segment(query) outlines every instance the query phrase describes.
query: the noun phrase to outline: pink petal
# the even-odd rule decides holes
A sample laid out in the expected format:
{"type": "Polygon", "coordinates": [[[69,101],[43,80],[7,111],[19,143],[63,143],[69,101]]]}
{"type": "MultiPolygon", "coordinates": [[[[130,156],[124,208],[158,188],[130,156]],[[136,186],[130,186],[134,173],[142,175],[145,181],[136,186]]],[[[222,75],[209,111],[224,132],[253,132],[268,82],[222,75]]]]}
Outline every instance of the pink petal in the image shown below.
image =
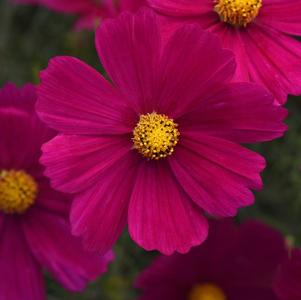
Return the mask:
{"type": "Polygon", "coordinates": [[[233,83],[224,86],[210,94],[208,98],[204,98],[200,104],[199,108],[177,120],[180,125],[182,130],[189,131],[200,132],[240,143],[250,143],[266,141],[282,136],[287,127],[283,121],[287,114],[285,109],[277,105],[273,105],[273,96],[267,92],[267,90],[255,84],[247,83],[233,83]]]}
{"type": "Polygon", "coordinates": [[[127,223],[128,205],[134,182],[136,177],[137,161],[136,153],[130,153],[121,160],[117,162],[99,178],[99,183],[95,184],[85,191],[76,196],[72,207],[71,216],[71,221],[74,235],[83,235],[85,247],[91,250],[95,250],[101,253],[106,253],[114,244],[122,232],[127,223]]]}
{"type": "Polygon", "coordinates": [[[16,87],[15,83],[6,83],[0,90],[0,109],[6,108],[11,110],[15,109],[19,109],[31,113],[34,111],[34,106],[37,98],[36,93],[36,89],[34,85],[29,83],[20,88],[16,87]]]}
{"type": "Polygon", "coordinates": [[[249,71],[247,67],[248,63],[247,55],[244,43],[242,39],[240,30],[229,30],[229,26],[219,20],[217,24],[212,23],[213,17],[209,15],[205,15],[208,19],[207,24],[202,20],[206,19],[202,17],[200,22],[203,28],[207,28],[211,27],[211,30],[220,37],[223,45],[226,49],[229,49],[235,53],[235,57],[237,64],[235,74],[233,78],[233,82],[249,82],[250,78],[249,71]],[[211,19],[211,24],[209,23],[211,19]]]}
{"type": "Polygon", "coordinates": [[[136,16],[126,13],[122,14],[119,18],[112,20],[106,20],[98,29],[96,35],[96,44],[99,56],[109,76],[113,81],[123,92],[131,102],[131,104],[137,112],[149,112],[151,101],[154,97],[155,89],[155,80],[157,76],[158,63],[160,51],[160,36],[155,15],[151,10],[142,10],[136,16]]]}
{"type": "Polygon", "coordinates": [[[265,168],[265,161],[261,156],[249,150],[231,142],[225,140],[196,133],[182,133],[180,144],[176,150],[175,154],[169,159],[170,164],[174,173],[180,184],[195,203],[211,215],[224,217],[235,216],[238,208],[253,204],[255,198],[249,189],[260,189],[263,185],[259,174],[265,168]]]}
{"type": "Polygon", "coordinates": [[[201,244],[207,238],[208,226],[207,222],[202,213],[202,211],[196,208],[175,180],[171,171],[167,163],[162,162],[152,162],[144,160],[141,164],[136,179],[136,183],[131,198],[129,209],[129,231],[132,238],[142,247],[147,250],[158,250],[164,254],[169,255],[176,251],[183,253],[188,252],[191,247],[201,244]]]}
{"type": "Polygon", "coordinates": [[[71,203],[71,197],[57,191],[51,188],[49,183],[47,179],[43,178],[42,180],[39,180],[39,192],[38,197],[36,201],[35,206],[46,211],[53,213],[57,215],[60,215],[64,217],[68,217],[70,211],[71,203]]]}
{"type": "Polygon", "coordinates": [[[197,16],[200,14],[207,13],[213,10],[213,1],[211,0],[163,0],[165,1],[159,0],[148,0],[148,2],[152,8],[153,8],[164,14],[183,17],[184,16],[197,16]]]}
{"type": "Polygon", "coordinates": [[[37,110],[41,119],[51,127],[68,134],[87,134],[92,135],[122,133],[126,133],[132,130],[132,121],[133,115],[129,109],[125,110],[124,105],[123,96],[119,93],[94,69],[77,59],[70,57],[56,57],[50,61],[48,68],[41,73],[41,84],[38,90],[38,97],[37,110]]]}
{"type": "Polygon", "coordinates": [[[255,300],[253,299],[260,300],[279,300],[276,296],[275,294],[270,287],[236,287],[234,288],[235,290],[230,294],[231,299],[236,300],[242,300],[240,299],[249,300],[255,300]]]}
{"type": "Polygon", "coordinates": [[[291,252],[287,258],[283,262],[280,268],[274,283],[275,291],[277,294],[279,300],[297,300],[301,299],[301,289],[300,285],[301,277],[301,250],[296,248],[291,251],[291,252]]]}
{"type": "Polygon", "coordinates": [[[54,135],[53,131],[48,129],[38,118],[34,111],[34,105],[36,100],[35,87],[29,84],[21,88],[17,88],[14,84],[6,84],[0,91],[0,141],[0,168],[9,169],[13,168],[20,169],[25,169],[30,172],[39,170],[38,159],[41,153],[40,148],[42,143],[47,141],[54,135]]]}
{"type": "Polygon", "coordinates": [[[124,0],[120,1],[120,10],[123,11],[127,10],[132,12],[136,12],[139,9],[144,6],[147,6],[147,1],[145,0],[124,0]]]}
{"type": "Polygon", "coordinates": [[[1,232],[0,245],[0,300],[19,300],[23,299],[34,300],[44,300],[45,298],[44,285],[42,272],[39,266],[31,254],[18,222],[8,217],[5,222],[4,227],[1,232]]]}
{"type": "MultiPolygon", "coordinates": [[[[231,287],[229,298],[231,299],[240,300],[244,289],[248,288],[246,291],[252,290],[255,295],[256,287],[263,292],[271,291],[272,282],[281,262],[288,255],[287,248],[283,235],[278,231],[270,227],[265,224],[255,220],[250,220],[241,224],[237,231],[237,239],[228,250],[232,250],[225,253],[223,265],[220,270],[223,274],[227,274],[224,279],[225,283],[231,287]],[[237,258],[245,258],[241,260],[237,258]]],[[[224,233],[221,227],[220,234],[224,233]]],[[[218,239],[214,242],[218,245],[218,239]]],[[[249,297],[245,299],[253,299],[249,297]]],[[[274,298],[266,298],[269,299],[276,299],[274,298]]],[[[258,299],[264,299],[258,297],[258,299]]]]}
{"type": "Polygon", "coordinates": [[[271,27],[280,31],[283,32],[294,35],[301,35],[301,5],[300,1],[294,1],[283,0],[279,1],[271,1],[268,3],[265,2],[260,11],[260,13],[255,22],[267,24],[267,27],[271,27]]]}
{"type": "Polygon", "coordinates": [[[4,213],[0,212],[0,234],[2,229],[2,228],[4,224],[5,217],[4,213]]]}
{"type": "Polygon", "coordinates": [[[171,37],[164,49],[161,57],[158,75],[160,78],[160,93],[156,98],[160,110],[172,117],[176,117],[192,109],[201,102],[201,100],[213,91],[218,88],[221,83],[232,80],[235,70],[235,62],[233,54],[229,51],[223,49],[218,38],[210,33],[203,30],[197,24],[184,26],[177,30],[171,37]],[[187,46],[189,49],[189,55],[187,55],[187,46]]]}
{"type": "Polygon", "coordinates": [[[67,221],[60,217],[43,211],[39,209],[35,209],[25,216],[25,221],[23,225],[24,233],[35,257],[43,267],[55,277],[64,287],[73,291],[79,291],[83,289],[89,281],[94,280],[102,273],[106,271],[108,262],[112,258],[111,254],[105,257],[101,257],[95,254],[84,251],[82,247],[81,242],[78,238],[72,236],[70,227],[67,221]]]}
{"type": "Polygon", "coordinates": [[[249,64],[250,76],[253,81],[263,84],[272,92],[278,102],[281,104],[285,103],[287,99],[287,94],[297,95],[301,93],[301,66],[300,55],[301,57],[300,43],[299,43],[288,37],[265,27],[253,25],[251,30],[246,31],[246,34],[242,35],[245,44],[249,59],[249,64]]]}
{"type": "Polygon", "coordinates": [[[122,158],[131,150],[132,145],[130,137],[117,136],[116,138],[108,137],[93,137],[70,135],[59,135],[49,142],[43,145],[43,155],[41,159],[41,163],[46,166],[45,174],[50,178],[53,186],[57,189],[66,192],[73,193],[81,191],[99,182],[99,178],[105,171],[122,158]]]}

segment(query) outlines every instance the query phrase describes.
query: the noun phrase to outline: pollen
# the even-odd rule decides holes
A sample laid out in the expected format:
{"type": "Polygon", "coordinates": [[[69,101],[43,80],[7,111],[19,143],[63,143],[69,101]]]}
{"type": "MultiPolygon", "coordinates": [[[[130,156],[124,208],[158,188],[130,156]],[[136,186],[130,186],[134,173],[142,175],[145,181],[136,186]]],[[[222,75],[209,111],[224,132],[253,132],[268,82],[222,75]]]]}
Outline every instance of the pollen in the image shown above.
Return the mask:
{"type": "Polygon", "coordinates": [[[22,170],[18,171],[14,170],[0,170],[0,211],[9,214],[15,213],[22,214],[34,203],[37,196],[38,190],[38,186],[36,182],[32,176],[22,170]]]}
{"type": "Polygon", "coordinates": [[[236,27],[245,27],[255,19],[259,13],[260,9],[262,6],[262,0],[215,0],[216,4],[214,7],[214,9],[218,14],[221,20],[236,27]]]}
{"type": "Polygon", "coordinates": [[[216,285],[214,284],[207,283],[203,284],[200,284],[193,287],[188,298],[188,300],[227,300],[226,296],[222,289],[216,285]]]}
{"type": "Polygon", "coordinates": [[[159,160],[173,154],[174,149],[178,142],[180,134],[178,128],[178,124],[175,123],[174,120],[163,114],[158,114],[154,111],[153,113],[142,115],[133,132],[133,138],[134,148],[141,154],[145,157],[149,159],[159,160]]]}

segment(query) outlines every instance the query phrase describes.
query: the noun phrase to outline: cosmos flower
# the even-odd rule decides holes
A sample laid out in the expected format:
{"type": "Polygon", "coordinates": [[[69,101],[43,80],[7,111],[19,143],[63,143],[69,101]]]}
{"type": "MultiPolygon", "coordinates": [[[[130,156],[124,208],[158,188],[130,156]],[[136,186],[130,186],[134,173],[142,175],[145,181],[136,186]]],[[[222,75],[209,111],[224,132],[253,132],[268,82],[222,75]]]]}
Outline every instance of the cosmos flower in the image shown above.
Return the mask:
{"type": "Polygon", "coordinates": [[[206,239],[208,227],[205,212],[216,217],[235,216],[238,208],[253,204],[254,197],[250,189],[259,190],[262,186],[260,174],[266,164],[261,156],[238,144],[270,140],[282,135],[286,128],[282,121],[286,114],[284,109],[272,105],[273,97],[262,87],[248,83],[229,83],[235,71],[234,57],[230,51],[222,49],[217,37],[195,25],[182,26],[168,41],[162,41],[156,16],[150,9],[144,9],[136,15],[125,13],[116,19],[104,21],[97,31],[96,44],[100,59],[112,82],[107,81],[95,70],[78,59],[71,57],[57,57],[51,60],[47,69],[42,72],[37,107],[40,118],[61,134],[43,146],[42,162],[46,167],[46,173],[55,188],[75,195],[71,216],[74,234],[84,236],[85,245],[90,249],[104,252],[113,245],[127,224],[131,237],[146,250],[156,249],[166,254],[176,251],[185,252],[206,239]]]}
{"type": "Polygon", "coordinates": [[[265,225],[256,221],[248,221],[239,226],[234,225],[230,220],[211,222],[209,237],[202,246],[194,248],[186,255],[175,254],[171,256],[161,256],[156,259],[151,266],[140,275],[137,281],[137,288],[141,289],[140,300],[159,300],[163,299],[188,300],[278,300],[273,290],[273,284],[278,267],[283,260],[288,255],[284,240],[280,233],[265,225]]]}
{"type": "Polygon", "coordinates": [[[78,20],[75,27],[80,30],[82,29],[86,29],[90,30],[98,27],[100,20],[108,18],[116,17],[120,12],[125,11],[129,11],[134,12],[138,10],[142,6],[146,5],[146,0],[14,0],[23,3],[33,3],[42,5],[59,12],[70,14],[75,14],[79,16],[78,20]]]}
{"type": "Polygon", "coordinates": [[[66,288],[72,291],[78,291],[83,289],[89,281],[93,280],[106,270],[108,262],[112,259],[112,254],[101,257],[85,252],[80,241],[72,236],[68,219],[70,207],[70,199],[50,187],[48,179],[43,176],[43,167],[39,164],[38,160],[41,153],[40,148],[43,142],[54,136],[54,131],[48,129],[37,117],[34,111],[34,105],[36,100],[35,87],[29,84],[18,90],[13,84],[7,84],[0,91],[0,125],[1,129],[0,138],[0,267],[0,300],[40,300],[45,299],[45,294],[43,280],[43,271],[47,271],[66,288]]]}
{"type": "Polygon", "coordinates": [[[177,27],[177,23],[197,22],[204,28],[213,32],[219,36],[224,46],[234,51],[237,62],[237,67],[234,79],[240,81],[249,81],[261,84],[268,88],[278,102],[282,104],[286,102],[288,94],[297,95],[301,93],[301,44],[291,36],[301,35],[301,0],[294,0],[176,0],[148,0],[149,4],[162,15],[168,17],[163,21],[166,32],[177,27]]]}
{"type": "Polygon", "coordinates": [[[277,278],[275,282],[275,290],[280,300],[301,300],[301,284],[300,286],[301,278],[301,250],[296,248],[292,250],[289,257],[285,260],[280,269],[277,278]]]}

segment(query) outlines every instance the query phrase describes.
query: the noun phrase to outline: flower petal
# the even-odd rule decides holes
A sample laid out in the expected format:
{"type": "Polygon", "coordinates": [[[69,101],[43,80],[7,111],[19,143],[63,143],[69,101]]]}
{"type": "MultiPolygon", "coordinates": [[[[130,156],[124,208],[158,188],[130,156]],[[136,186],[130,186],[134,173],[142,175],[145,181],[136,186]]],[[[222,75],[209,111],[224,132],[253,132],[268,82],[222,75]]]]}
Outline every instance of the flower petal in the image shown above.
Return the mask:
{"type": "Polygon", "coordinates": [[[25,169],[28,171],[38,171],[35,169],[39,169],[38,160],[41,153],[40,148],[42,143],[47,141],[55,134],[54,131],[48,129],[38,118],[34,111],[34,106],[36,99],[35,89],[33,85],[28,84],[21,88],[17,88],[14,84],[8,84],[0,89],[0,135],[0,168],[7,169],[15,168],[16,169],[25,169]]]}
{"type": "Polygon", "coordinates": [[[211,12],[213,9],[213,4],[212,0],[193,0],[195,1],[187,0],[163,0],[165,1],[157,0],[148,0],[149,5],[161,13],[174,16],[178,16],[182,17],[187,16],[198,16],[199,14],[211,12]]]}
{"type": "Polygon", "coordinates": [[[67,220],[53,214],[37,209],[30,211],[25,217],[25,221],[23,224],[23,229],[28,243],[31,247],[33,254],[40,264],[56,278],[64,287],[74,291],[79,291],[83,289],[89,281],[94,280],[102,273],[106,271],[108,262],[110,257],[112,258],[111,254],[106,257],[101,257],[95,254],[83,250],[80,239],[72,236],[70,227],[67,220]]]}
{"type": "Polygon", "coordinates": [[[79,192],[98,182],[100,175],[116,162],[125,156],[126,153],[130,151],[132,145],[129,138],[120,136],[116,138],[108,137],[93,137],[70,135],[59,135],[42,147],[43,155],[40,162],[45,165],[46,169],[45,173],[51,180],[52,185],[57,189],[65,192],[72,193],[79,192]]]}
{"type": "Polygon", "coordinates": [[[132,238],[142,247],[147,250],[158,250],[164,254],[169,255],[176,251],[183,253],[188,252],[191,247],[201,244],[207,238],[208,226],[207,222],[202,213],[202,211],[195,207],[191,201],[176,182],[170,169],[167,163],[143,161],[140,165],[136,179],[136,183],[131,197],[129,209],[129,231],[132,238]]]}
{"type": "Polygon", "coordinates": [[[260,11],[260,13],[256,21],[257,22],[266,24],[267,26],[278,30],[282,32],[294,35],[301,35],[301,1],[295,1],[279,0],[277,1],[273,1],[265,2],[260,11]]]}
{"type": "Polygon", "coordinates": [[[237,63],[235,74],[232,80],[234,82],[250,82],[250,77],[249,72],[247,67],[248,65],[248,60],[244,43],[241,36],[241,31],[237,30],[229,30],[229,26],[225,23],[221,22],[219,19],[217,24],[212,23],[212,17],[207,16],[208,19],[207,24],[203,21],[206,18],[201,18],[201,24],[202,28],[210,28],[215,34],[219,36],[224,48],[229,49],[235,54],[235,58],[237,63]],[[211,19],[211,25],[209,22],[211,19]]]}
{"type": "Polygon", "coordinates": [[[132,128],[131,124],[133,115],[129,109],[125,110],[124,105],[123,96],[116,90],[95,70],[86,64],[75,58],[69,57],[56,57],[50,61],[48,68],[41,72],[41,83],[38,90],[38,95],[37,110],[41,119],[51,127],[64,133],[71,134],[85,134],[94,135],[124,133],[130,132],[132,128]]]}
{"type": "Polygon", "coordinates": [[[51,188],[50,185],[49,180],[44,177],[44,178],[39,180],[38,182],[39,188],[39,193],[36,201],[35,206],[46,211],[51,212],[57,215],[60,215],[66,218],[69,214],[72,200],[70,195],[66,195],[51,188]]]}
{"type": "Polygon", "coordinates": [[[224,217],[235,216],[238,208],[245,206],[250,205],[254,202],[254,197],[250,190],[251,189],[259,190],[262,186],[260,173],[265,166],[265,161],[261,156],[249,150],[231,142],[225,140],[196,133],[187,134],[183,132],[180,144],[174,154],[169,160],[170,164],[177,179],[187,193],[195,202],[199,206],[211,215],[224,217]]]}
{"type": "Polygon", "coordinates": [[[197,24],[183,26],[173,34],[164,49],[160,62],[159,72],[160,82],[160,93],[157,98],[159,110],[174,118],[188,111],[192,110],[200,103],[202,98],[206,97],[212,90],[216,89],[223,83],[231,80],[234,74],[236,65],[233,53],[223,49],[218,38],[210,33],[201,29],[197,24]],[[187,45],[189,45],[189,55],[187,55],[187,45]]]}
{"type": "Polygon", "coordinates": [[[31,113],[35,112],[34,111],[34,106],[37,98],[36,93],[36,89],[34,85],[29,83],[24,85],[23,87],[19,88],[13,83],[6,83],[0,90],[0,109],[6,108],[12,110],[17,109],[31,113]]]}
{"type": "Polygon", "coordinates": [[[301,298],[301,290],[300,286],[301,276],[301,250],[296,248],[291,251],[289,256],[283,262],[277,275],[274,285],[275,291],[280,300],[295,300],[301,298]]]}
{"type": "Polygon", "coordinates": [[[76,196],[71,211],[71,222],[74,235],[83,235],[84,243],[87,249],[97,251],[101,253],[106,253],[114,244],[122,232],[127,222],[127,215],[128,205],[134,182],[136,176],[137,162],[136,153],[130,153],[121,160],[116,163],[99,178],[99,184],[95,184],[85,191],[76,196]]]}
{"type": "Polygon", "coordinates": [[[99,56],[109,76],[113,81],[122,91],[126,95],[136,112],[148,112],[151,102],[150,100],[154,98],[155,80],[157,76],[157,70],[160,51],[160,34],[158,29],[157,22],[154,12],[145,9],[134,15],[128,13],[124,13],[117,19],[104,21],[102,25],[98,29],[96,35],[96,44],[99,56]]]}
{"type": "Polygon", "coordinates": [[[124,1],[120,1],[120,11],[128,11],[135,12],[139,10],[142,7],[147,5],[147,0],[122,0],[124,1]]]}
{"type": "Polygon", "coordinates": [[[176,122],[181,125],[181,130],[198,132],[230,140],[234,142],[243,143],[250,143],[266,141],[282,136],[287,127],[283,122],[288,112],[283,108],[277,105],[273,105],[273,96],[265,89],[257,84],[245,83],[233,83],[224,86],[220,89],[211,93],[208,98],[204,98],[198,109],[185,115],[176,122]]]}
{"type": "Polygon", "coordinates": [[[80,239],[72,236],[69,224],[66,219],[35,209],[26,215],[26,219],[23,225],[23,229],[28,242],[36,259],[66,288],[73,291],[79,291],[85,288],[88,282],[96,279],[99,275],[107,270],[107,264],[112,258],[112,252],[103,257],[83,250],[80,239]]]}
{"type": "Polygon", "coordinates": [[[249,60],[249,64],[248,64],[251,80],[262,84],[270,90],[278,102],[282,104],[286,102],[288,93],[289,94],[297,95],[301,93],[301,66],[300,55],[301,57],[300,43],[289,37],[266,27],[261,26],[257,26],[254,24],[251,30],[246,31],[244,35],[242,35],[246,48],[249,60]]]}
{"type": "Polygon", "coordinates": [[[0,270],[1,268],[0,277],[0,292],[1,290],[0,299],[3,300],[21,300],[19,299],[41,300],[45,299],[44,285],[42,272],[39,266],[31,254],[23,234],[19,225],[15,220],[7,218],[0,236],[0,270]]]}
{"type": "Polygon", "coordinates": [[[260,300],[279,300],[278,298],[270,287],[256,287],[250,286],[252,287],[235,287],[229,294],[230,299],[237,300],[242,300],[240,299],[249,300],[255,300],[253,299],[260,300]]]}
{"type": "Polygon", "coordinates": [[[4,213],[0,212],[0,234],[1,234],[4,223],[5,217],[4,213]]]}

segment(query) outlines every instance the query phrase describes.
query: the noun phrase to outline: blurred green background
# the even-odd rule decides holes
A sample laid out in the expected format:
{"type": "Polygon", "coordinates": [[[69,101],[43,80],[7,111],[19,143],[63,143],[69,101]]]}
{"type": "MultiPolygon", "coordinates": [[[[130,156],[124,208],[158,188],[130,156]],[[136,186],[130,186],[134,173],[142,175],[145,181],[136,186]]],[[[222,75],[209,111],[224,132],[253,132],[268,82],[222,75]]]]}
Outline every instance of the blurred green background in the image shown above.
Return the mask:
{"type": "MultiPolygon", "coordinates": [[[[73,17],[54,13],[40,7],[13,5],[5,0],[0,0],[0,86],[9,81],[14,82],[19,86],[27,82],[38,83],[38,72],[47,66],[48,59],[57,55],[71,55],[82,59],[102,71],[102,69],[94,48],[94,38],[93,33],[72,31],[73,17]]],[[[256,194],[256,205],[241,210],[238,218],[241,220],[253,217],[259,218],[281,230],[296,245],[301,245],[301,114],[301,98],[291,97],[288,102],[287,107],[289,111],[287,122],[289,130],[285,137],[276,141],[252,147],[264,155],[268,162],[268,166],[263,175],[265,186],[264,190],[256,194]]],[[[134,279],[141,270],[150,263],[155,254],[146,252],[136,246],[125,233],[119,241],[115,249],[117,259],[111,264],[109,272],[96,282],[90,285],[84,293],[79,295],[67,293],[49,278],[47,282],[48,300],[74,300],[78,299],[85,300],[120,300],[135,299],[136,292],[133,286],[134,279]]]]}

